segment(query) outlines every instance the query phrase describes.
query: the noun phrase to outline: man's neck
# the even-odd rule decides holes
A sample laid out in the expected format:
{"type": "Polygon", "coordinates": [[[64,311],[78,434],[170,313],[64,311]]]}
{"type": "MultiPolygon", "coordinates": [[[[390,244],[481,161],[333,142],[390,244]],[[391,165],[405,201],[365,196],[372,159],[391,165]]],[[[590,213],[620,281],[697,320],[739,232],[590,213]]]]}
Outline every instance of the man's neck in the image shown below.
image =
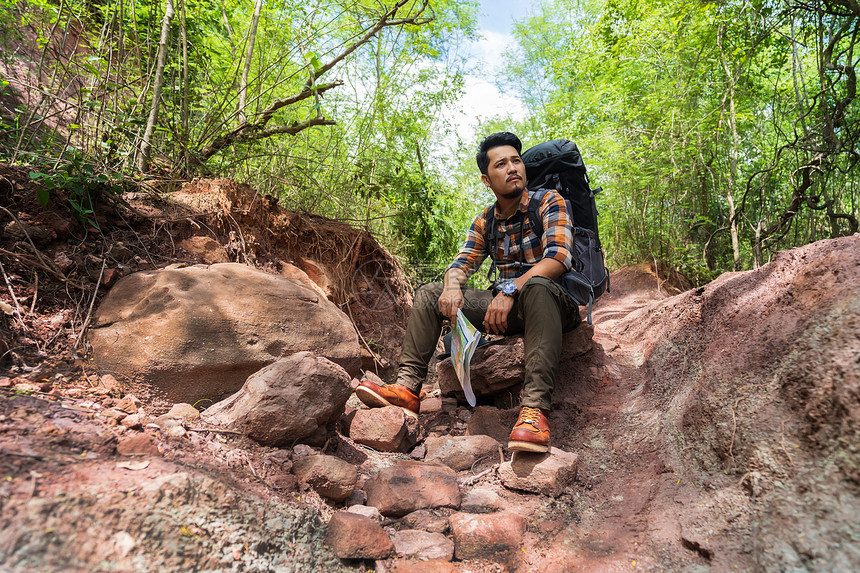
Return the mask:
{"type": "Polygon", "coordinates": [[[497,197],[497,209],[501,218],[506,219],[513,215],[518,209],[522,196],[522,195],[515,198],[511,198],[497,197]]]}

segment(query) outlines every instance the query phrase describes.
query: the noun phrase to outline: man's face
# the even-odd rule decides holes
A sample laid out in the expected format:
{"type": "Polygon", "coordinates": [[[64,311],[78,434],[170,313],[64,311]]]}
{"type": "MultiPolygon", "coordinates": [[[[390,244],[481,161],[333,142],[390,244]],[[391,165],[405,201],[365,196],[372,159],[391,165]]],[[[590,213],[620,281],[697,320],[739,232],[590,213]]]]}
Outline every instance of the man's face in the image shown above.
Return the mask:
{"type": "Polygon", "coordinates": [[[520,197],[526,186],[526,174],[524,164],[519,154],[513,146],[498,146],[488,150],[489,163],[486,174],[482,174],[481,179],[499,197],[510,199],[520,197]]]}

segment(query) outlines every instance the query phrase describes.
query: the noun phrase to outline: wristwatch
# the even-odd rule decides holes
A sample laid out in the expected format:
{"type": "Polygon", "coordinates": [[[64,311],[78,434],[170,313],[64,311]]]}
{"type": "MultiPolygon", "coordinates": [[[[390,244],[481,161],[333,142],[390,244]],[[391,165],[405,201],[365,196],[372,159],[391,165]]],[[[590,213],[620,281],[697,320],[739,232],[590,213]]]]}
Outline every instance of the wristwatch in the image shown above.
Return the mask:
{"type": "Polygon", "coordinates": [[[516,284],[512,281],[504,284],[501,290],[501,293],[508,297],[515,298],[518,293],[518,289],[516,284]]]}

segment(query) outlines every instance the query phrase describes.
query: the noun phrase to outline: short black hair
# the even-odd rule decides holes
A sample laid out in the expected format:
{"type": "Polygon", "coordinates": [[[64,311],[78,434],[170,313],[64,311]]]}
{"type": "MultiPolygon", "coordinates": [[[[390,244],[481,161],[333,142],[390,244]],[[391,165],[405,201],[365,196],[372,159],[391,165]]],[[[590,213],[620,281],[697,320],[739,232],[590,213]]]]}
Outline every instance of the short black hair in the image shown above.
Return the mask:
{"type": "Polygon", "coordinates": [[[487,174],[489,163],[488,151],[493,148],[501,146],[513,146],[519,155],[522,149],[522,144],[518,137],[512,133],[508,132],[499,132],[487,136],[481,143],[476,158],[477,166],[482,174],[487,174]]]}

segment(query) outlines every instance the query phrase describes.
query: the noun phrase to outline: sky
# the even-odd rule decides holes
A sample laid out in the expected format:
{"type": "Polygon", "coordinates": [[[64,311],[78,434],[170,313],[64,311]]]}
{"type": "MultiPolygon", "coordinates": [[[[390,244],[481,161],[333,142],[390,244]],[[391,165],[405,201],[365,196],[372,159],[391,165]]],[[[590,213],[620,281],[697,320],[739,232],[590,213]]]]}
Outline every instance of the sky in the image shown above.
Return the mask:
{"type": "Polygon", "coordinates": [[[479,119],[500,116],[510,116],[515,119],[523,119],[527,111],[519,98],[511,94],[505,94],[496,85],[496,75],[502,63],[500,56],[503,50],[514,43],[511,30],[514,21],[527,16],[534,0],[480,0],[478,26],[481,39],[469,46],[470,60],[482,63],[480,76],[476,73],[467,75],[465,79],[464,93],[453,110],[445,110],[456,127],[459,137],[464,141],[472,141],[479,137],[474,131],[479,119]]]}

